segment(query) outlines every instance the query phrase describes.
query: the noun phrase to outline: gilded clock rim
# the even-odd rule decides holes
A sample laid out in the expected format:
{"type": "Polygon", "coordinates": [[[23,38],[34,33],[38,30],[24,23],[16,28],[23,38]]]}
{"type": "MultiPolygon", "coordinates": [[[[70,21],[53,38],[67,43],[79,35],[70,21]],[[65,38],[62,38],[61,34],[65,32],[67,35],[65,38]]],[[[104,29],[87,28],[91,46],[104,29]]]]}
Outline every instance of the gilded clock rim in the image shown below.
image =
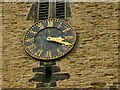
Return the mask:
{"type": "Polygon", "coordinates": [[[72,25],[66,21],[62,19],[57,19],[59,18],[55,19],[57,18],[49,18],[51,19],[47,19],[41,20],[32,25],[27,31],[28,32],[25,32],[23,39],[23,48],[24,48],[26,53],[33,58],[37,59],[39,61],[50,61],[58,59],[64,56],[70,52],[73,48],[76,42],[76,32],[72,25]],[[25,40],[26,36],[30,29],[36,25],[37,24],[41,22],[44,22],[49,20],[58,21],[63,22],[69,25],[70,27],[71,29],[72,27],[74,37],[73,40],[74,40],[73,45],[68,49],[70,50],[67,50],[63,53],[60,55],[53,58],[46,58],[48,59],[44,58],[39,58],[36,56],[30,53],[27,49],[25,45],[25,40]]]}

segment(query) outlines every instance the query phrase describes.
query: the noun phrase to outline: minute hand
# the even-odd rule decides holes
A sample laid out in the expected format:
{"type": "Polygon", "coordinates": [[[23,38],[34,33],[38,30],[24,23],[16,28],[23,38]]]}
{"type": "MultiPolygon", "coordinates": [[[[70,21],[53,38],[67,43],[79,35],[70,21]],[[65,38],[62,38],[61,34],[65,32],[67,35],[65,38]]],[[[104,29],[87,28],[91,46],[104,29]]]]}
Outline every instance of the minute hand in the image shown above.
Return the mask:
{"type": "Polygon", "coordinates": [[[53,37],[49,37],[48,36],[47,41],[52,41],[66,45],[69,45],[67,46],[72,45],[71,43],[63,41],[64,40],[66,40],[60,37],[57,38],[53,37]]]}

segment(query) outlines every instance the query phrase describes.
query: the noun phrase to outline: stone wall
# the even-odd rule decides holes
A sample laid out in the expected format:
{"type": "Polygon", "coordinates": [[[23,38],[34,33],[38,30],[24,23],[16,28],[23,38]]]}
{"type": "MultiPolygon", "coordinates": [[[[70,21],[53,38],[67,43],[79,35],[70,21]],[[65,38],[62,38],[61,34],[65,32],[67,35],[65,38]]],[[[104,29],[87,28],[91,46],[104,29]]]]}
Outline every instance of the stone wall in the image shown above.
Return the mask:
{"type": "MultiPolygon", "coordinates": [[[[111,86],[115,83],[118,83],[119,76],[118,71],[118,17],[118,3],[108,3],[102,2],[96,3],[79,2],[75,3],[71,3],[72,12],[72,16],[68,20],[76,30],[77,36],[77,41],[75,46],[73,50],[66,56],[56,63],[61,68],[62,72],[66,72],[70,74],[70,79],[57,82],[57,87],[62,88],[87,88],[94,87],[103,88],[107,88],[111,86]]],[[[15,3],[2,3],[2,13],[3,17],[2,22],[3,22],[2,37],[3,42],[2,43],[3,51],[2,49],[3,58],[2,56],[3,68],[3,83],[2,87],[9,88],[15,87],[20,88],[20,87],[27,88],[31,88],[35,87],[35,82],[29,83],[28,80],[35,74],[32,72],[32,68],[38,67],[39,62],[35,60],[26,54],[22,45],[24,33],[34,24],[32,21],[27,21],[26,18],[28,13],[31,6],[31,3],[17,3],[13,2],[15,3]]]]}
{"type": "Polygon", "coordinates": [[[0,2],[0,90],[2,86],[2,4],[0,2]]]}

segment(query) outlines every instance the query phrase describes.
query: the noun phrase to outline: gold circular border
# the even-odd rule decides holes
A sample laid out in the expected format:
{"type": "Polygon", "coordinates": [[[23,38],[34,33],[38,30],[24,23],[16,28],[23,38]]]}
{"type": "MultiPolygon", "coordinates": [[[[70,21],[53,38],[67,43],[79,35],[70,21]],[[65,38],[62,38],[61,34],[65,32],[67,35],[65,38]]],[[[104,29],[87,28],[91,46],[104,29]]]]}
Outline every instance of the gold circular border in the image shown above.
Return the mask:
{"type": "Polygon", "coordinates": [[[70,24],[66,21],[62,19],[50,18],[52,19],[39,20],[41,21],[37,22],[29,28],[27,32],[24,34],[23,39],[23,48],[24,48],[26,53],[30,56],[40,61],[50,61],[55,60],[64,56],[70,52],[74,46],[76,41],[76,34],[75,29],[70,25],[72,24],[70,24]],[[74,36],[74,40],[73,38],[74,42],[73,45],[64,53],[63,53],[60,55],[53,58],[39,58],[36,56],[30,53],[28,49],[26,48],[25,41],[26,36],[30,29],[37,24],[41,22],[49,21],[50,20],[63,22],[69,25],[70,27],[71,28],[72,28],[74,36]]]}

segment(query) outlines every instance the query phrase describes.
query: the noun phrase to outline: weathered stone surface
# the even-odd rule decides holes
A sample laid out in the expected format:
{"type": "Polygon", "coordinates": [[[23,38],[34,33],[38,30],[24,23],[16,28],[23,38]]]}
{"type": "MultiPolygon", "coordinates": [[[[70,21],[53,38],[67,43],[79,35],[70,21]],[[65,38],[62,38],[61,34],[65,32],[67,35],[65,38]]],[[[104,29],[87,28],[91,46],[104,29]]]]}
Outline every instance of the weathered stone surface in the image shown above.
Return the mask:
{"type": "MultiPolygon", "coordinates": [[[[106,84],[103,88],[107,88],[113,84],[113,83],[118,81],[118,72],[117,70],[119,65],[118,64],[118,10],[118,3],[107,3],[103,2],[95,3],[79,2],[81,3],[71,3],[72,13],[72,17],[67,21],[75,28],[77,35],[77,41],[75,46],[73,50],[67,55],[59,61],[58,61],[56,65],[60,67],[62,72],[66,72],[70,74],[70,79],[62,80],[57,82],[57,87],[60,88],[85,88],[94,87],[90,84],[98,79],[102,82],[105,82],[106,84]]],[[[2,3],[2,19],[3,24],[2,33],[2,41],[3,39],[2,46],[3,48],[2,53],[3,57],[2,59],[3,63],[2,67],[3,71],[3,83],[2,87],[9,88],[13,87],[16,88],[20,87],[27,88],[34,88],[35,86],[35,82],[33,82],[29,83],[28,80],[35,75],[32,71],[32,68],[37,68],[39,63],[39,62],[35,60],[26,54],[23,47],[22,42],[23,44],[23,37],[25,33],[34,23],[30,21],[26,21],[26,18],[31,5],[30,3],[2,3]]]]}
{"type": "Polygon", "coordinates": [[[0,2],[0,90],[2,86],[2,4],[0,2]]]}

